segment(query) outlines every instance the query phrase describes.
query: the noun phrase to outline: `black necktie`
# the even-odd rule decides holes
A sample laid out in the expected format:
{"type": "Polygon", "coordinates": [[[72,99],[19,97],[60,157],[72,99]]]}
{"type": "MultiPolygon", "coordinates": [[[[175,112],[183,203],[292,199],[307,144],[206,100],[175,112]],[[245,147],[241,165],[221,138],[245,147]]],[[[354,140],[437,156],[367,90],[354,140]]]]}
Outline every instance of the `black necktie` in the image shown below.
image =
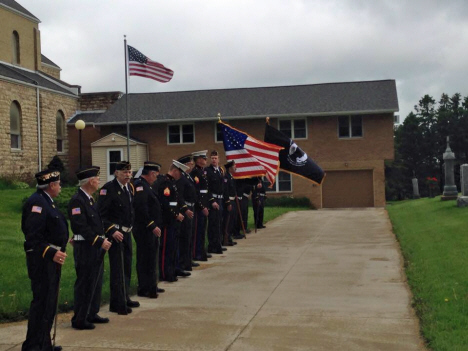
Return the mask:
{"type": "Polygon", "coordinates": [[[123,189],[126,194],[128,197],[130,203],[131,203],[131,199],[130,194],[127,188],[127,186],[124,186],[123,189]]]}

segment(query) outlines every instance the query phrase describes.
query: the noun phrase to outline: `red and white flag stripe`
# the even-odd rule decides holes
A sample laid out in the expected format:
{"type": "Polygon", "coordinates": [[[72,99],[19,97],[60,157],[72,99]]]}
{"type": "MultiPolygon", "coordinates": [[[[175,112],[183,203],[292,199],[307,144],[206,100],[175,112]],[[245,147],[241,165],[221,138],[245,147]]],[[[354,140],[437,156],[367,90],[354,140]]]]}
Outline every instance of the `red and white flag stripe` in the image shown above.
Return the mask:
{"type": "Polygon", "coordinates": [[[146,64],[141,63],[133,61],[129,61],[129,74],[131,75],[144,77],[156,80],[163,83],[168,82],[172,79],[174,72],[161,64],[152,60],[148,59],[148,63],[146,64]]]}

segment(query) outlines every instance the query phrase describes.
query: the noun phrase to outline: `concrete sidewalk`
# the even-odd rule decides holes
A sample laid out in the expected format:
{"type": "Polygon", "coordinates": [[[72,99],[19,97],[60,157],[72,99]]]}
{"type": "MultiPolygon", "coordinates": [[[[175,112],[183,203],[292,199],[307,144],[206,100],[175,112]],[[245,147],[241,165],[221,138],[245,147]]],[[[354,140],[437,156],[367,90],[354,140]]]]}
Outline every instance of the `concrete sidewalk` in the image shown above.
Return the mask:
{"type": "MultiPolygon", "coordinates": [[[[138,298],[142,306],[126,317],[108,313],[108,306],[103,307],[101,315],[111,317],[111,322],[106,325],[98,325],[94,331],[76,331],[70,327],[71,314],[61,315],[57,333],[57,344],[68,350],[325,350],[424,350],[418,331],[418,322],[410,306],[410,295],[402,269],[402,259],[385,210],[381,209],[335,210],[308,211],[289,213],[267,224],[267,228],[248,235],[248,239],[240,240],[223,255],[217,255],[193,272],[192,276],[173,283],[161,283],[166,290],[157,300],[138,298]]],[[[19,350],[26,333],[26,322],[0,326],[0,350],[19,350]]]]}

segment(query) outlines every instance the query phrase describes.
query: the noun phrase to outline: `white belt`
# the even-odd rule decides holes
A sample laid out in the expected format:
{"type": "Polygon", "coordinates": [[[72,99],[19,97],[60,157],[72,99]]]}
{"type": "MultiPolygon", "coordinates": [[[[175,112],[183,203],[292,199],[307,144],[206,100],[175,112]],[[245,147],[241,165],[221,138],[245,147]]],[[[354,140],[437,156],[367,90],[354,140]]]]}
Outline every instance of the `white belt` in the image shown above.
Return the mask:
{"type": "Polygon", "coordinates": [[[60,251],[61,249],[61,247],[51,244],[49,244],[50,247],[56,249],[54,250],[60,251]]]}
{"type": "Polygon", "coordinates": [[[242,196],[238,196],[238,200],[242,200],[242,196]]]}
{"type": "Polygon", "coordinates": [[[177,202],[169,202],[169,205],[172,206],[177,206],[177,202]]]}
{"type": "Polygon", "coordinates": [[[200,193],[204,193],[204,194],[209,192],[207,191],[209,190],[200,190],[200,193]]]}
{"type": "Polygon", "coordinates": [[[127,233],[131,232],[131,231],[133,227],[128,227],[116,225],[114,225],[116,229],[122,229],[123,231],[127,233]]]}
{"type": "MultiPolygon", "coordinates": [[[[86,240],[83,236],[79,234],[75,234],[73,237],[73,240],[76,241],[82,241],[86,240]]],[[[104,239],[106,237],[102,235],[103,236],[99,236],[99,237],[104,239]]]]}
{"type": "Polygon", "coordinates": [[[185,204],[189,206],[193,207],[195,203],[193,203],[185,201],[185,204]]]}
{"type": "Polygon", "coordinates": [[[234,198],[236,197],[229,197],[229,201],[230,199],[231,201],[236,199],[234,198]]]}
{"type": "Polygon", "coordinates": [[[216,198],[222,199],[223,197],[223,195],[218,195],[213,193],[212,195],[215,199],[216,198]]]}
{"type": "Polygon", "coordinates": [[[243,193],[244,196],[247,197],[249,196],[249,194],[243,193]]]}
{"type": "Polygon", "coordinates": [[[262,193],[260,193],[259,196],[266,196],[266,194],[262,193]]]}

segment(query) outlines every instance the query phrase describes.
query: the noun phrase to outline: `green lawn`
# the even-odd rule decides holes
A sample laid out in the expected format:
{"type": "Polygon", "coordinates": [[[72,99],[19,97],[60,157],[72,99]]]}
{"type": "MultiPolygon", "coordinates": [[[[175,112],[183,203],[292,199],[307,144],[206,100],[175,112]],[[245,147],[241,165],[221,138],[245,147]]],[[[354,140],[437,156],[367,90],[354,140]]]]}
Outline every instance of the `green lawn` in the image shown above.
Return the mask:
{"type": "Polygon", "coordinates": [[[455,201],[440,201],[440,197],[391,203],[387,208],[396,235],[400,243],[405,261],[406,274],[413,294],[413,304],[421,322],[421,332],[431,349],[439,351],[445,350],[449,351],[468,350],[468,246],[468,208],[458,208],[455,201]]]}
{"type": "MultiPolygon", "coordinates": [[[[23,189],[19,190],[0,190],[0,221],[2,225],[0,252],[0,321],[9,321],[27,318],[27,313],[32,296],[26,266],[25,254],[23,248],[24,236],[21,230],[21,213],[22,199],[32,194],[34,189],[23,189]]],[[[73,285],[76,278],[73,263],[73,248],[68,244],[67,249],[68,259],[62,270],[62,274],[59,307],[61,311],[68,311],[73,304],[73,285]]],[[[265,222],[277,217],[285,212],[305,209],[299,207],[287,208],[267,207],[265,211],[265,222]]],[[[109,301],[109,265],[106,257],[102,299],[103,303],[109,301]]],[[[136,293],[135,254],[134,257],[132,279],[132,293],[136,293]]],[[[253,210],[249,208],[249,227],[253,229],[253,210]]],[[[64,189],[61,193],[68,196],[73,193],[73,189],[64,189]]],[[[60,199],[62,195],[57,199],[59,203],[64,202],[60,199]]],[[[136,246],[134,243],[134,252],[136,246]]]]}

